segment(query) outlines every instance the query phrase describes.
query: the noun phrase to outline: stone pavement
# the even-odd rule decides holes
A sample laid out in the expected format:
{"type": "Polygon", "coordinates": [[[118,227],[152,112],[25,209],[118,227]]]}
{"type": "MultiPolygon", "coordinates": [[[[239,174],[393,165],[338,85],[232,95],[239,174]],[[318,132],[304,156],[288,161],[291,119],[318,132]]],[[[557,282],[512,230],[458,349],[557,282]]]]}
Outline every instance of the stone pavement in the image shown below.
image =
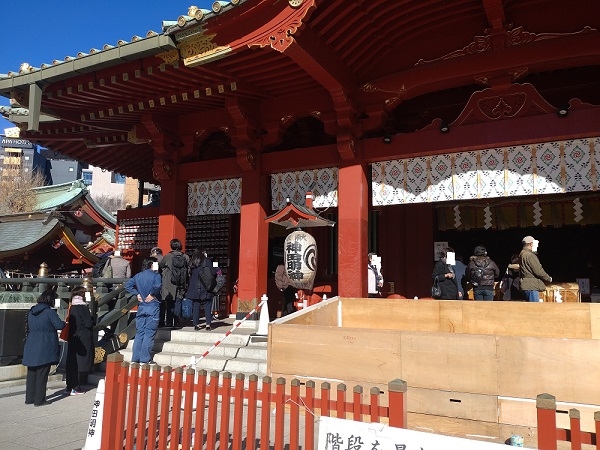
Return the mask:
{"type": "Polygon", "coordinates": [[[68,450],[79,450],[84,446],[96,391],[96,386],[86,386],[87,390],[86,394],[75,396],[68,396],[64,393],[65,383],[60,376],[53,376],[48,383],[47,399],[49,403],[43,406],[25,405],[25,387],[24,380],[17,382],[0,382],[0,405],[2,411],[0,415],[0,450],[8,450],[55,449],[68,450]]]}

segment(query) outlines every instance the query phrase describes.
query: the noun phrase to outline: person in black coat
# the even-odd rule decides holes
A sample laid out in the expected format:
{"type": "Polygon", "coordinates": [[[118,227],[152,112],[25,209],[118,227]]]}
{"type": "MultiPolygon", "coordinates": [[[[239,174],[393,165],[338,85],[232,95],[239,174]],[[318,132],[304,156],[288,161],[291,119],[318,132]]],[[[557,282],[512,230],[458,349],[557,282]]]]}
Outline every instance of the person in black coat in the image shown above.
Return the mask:
{"type": "Polygon", "coordinates": [[[26,338],[22,364],[28,367],[26,383],[25,403],[40,406],[46,403],[46,395],[47,383],[51,365],[58,364],[60,357],[60,350],[57,331],[65,327],[65,322],[60,319],[56,311],[52,309],[57,294],[52,290],[45,290],[37,300],[37,304],[32,307],[27,314],[26,323],[26,338]]]}
{"type": "Polygon", "coordinates": [[[208,292],[200,280],[200,273],[204,267],[209,267],[214,278],[216,278],[217,273],[217,269],[213,267],[212,259],[208,258],[204,248],[199,247],[194,250],[190,259],[190,272],[188,288],[186,294],[186,298],[193,300],[193,317],[192,315],[193,325],[195,330],[200,330],[199,320],[200,316],[200,307],[204,308],[206,331],[211,331],[212,307],[213,292],[208,292]]]}
{"type": "Polygon", "coordinates": [[[76,395],[85,393],[81,390],[81,385],[87,384],[87,376],[92,370],[94,358],[93,327],[93,319],[85,299],[86,290],[82,287],[78,287],[73,290],[71,294],[69,316],[69,335],[66,365],[66,392],[70,395],[76,395]]]}
{"type": "Polygon", "coordinates": [[[454,300],[458,299],[458,290],[455,272],[451,265],[447,264],[446,257],[448,252],[453,252],[452,248],[447,248],[443,251],[441,251],[439,255],[440,259],[435,263],[432,274],[433,281],[437,280],[441,289],[441,294],[439,299],[443,299],[454,300]]]}

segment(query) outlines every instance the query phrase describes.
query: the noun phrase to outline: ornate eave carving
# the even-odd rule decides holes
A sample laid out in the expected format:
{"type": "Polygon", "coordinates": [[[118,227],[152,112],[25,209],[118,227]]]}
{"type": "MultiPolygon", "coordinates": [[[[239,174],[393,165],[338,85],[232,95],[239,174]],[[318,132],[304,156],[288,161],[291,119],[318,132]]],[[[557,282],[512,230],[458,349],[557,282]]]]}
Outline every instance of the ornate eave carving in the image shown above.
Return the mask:
{"type": "MultiPolygon", "coordinates": [[[[521,26],[513,29],[509,26],[504,33],[504,47],[512,47],[539,41],[594,32],[599,30],[588,26],[577,32],[569,33],[531,33],[527,31],[521,26]]],[[[415,64],[415,66],[469,55],[479,53],[487,52],[492,50],[492,36],[490,30],[485,30],[485,35],[481,36],[475,36],[473,41],[463,48],[453,51],[442,56],[431,60],[419,59],[415,64]]]]}
{"type": "Polygon", "coordinates": [[[298,7],[287,6],[284,10],[284,16],[281,18],[277,17],[267,25],[268,28],[263,32],[257,35],[252,41],[247,44],[249,48],[255,46],[263,47],[268,46],[282,53],[294,42],[293,36],[302,24],[302,21],[310,9],[315,7],[315,0],[306,0],[298,7]]]}
{"type": "Polygon", "coordinates": [[[465,125],[523,117],[552,113],[557,109],[548,103],[531,84],[526,83],[522,84],[513,84],[504,89],[498,89],[490,88],[476,92],[472,95],[459,117],[451,124],[451,127],[465,125]]]}

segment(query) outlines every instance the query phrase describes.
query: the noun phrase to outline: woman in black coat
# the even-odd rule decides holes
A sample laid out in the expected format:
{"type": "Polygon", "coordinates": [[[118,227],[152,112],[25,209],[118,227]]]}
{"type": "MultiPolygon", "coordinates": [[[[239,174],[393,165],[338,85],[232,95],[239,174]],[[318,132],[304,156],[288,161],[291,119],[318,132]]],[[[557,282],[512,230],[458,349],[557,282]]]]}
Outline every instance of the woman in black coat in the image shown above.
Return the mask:
{"type": "Polygon", "coordinates": [[[454,271],[451,265],[447,264],[446,259],[447,252],[453,252],[452,248],[448,248],[440,253],[440,259],[435,263],[432,274],[432,279],[433,281],[437,280],[440,288],[441,288],[441,294],[439,299],[445,299],[454,300],[458,299],[458,288],[454,271]]]}
{"type": "Polygon", "coordinates": [[[40,406],[46,403],[46,395],[47,383],[51,365],[58,364],[60,357],[60,350],[57,331],[65,327],[65,322],[61,320],[56,312],[52,307],[56,298],[56,293],[52,290],[45,290],[37,300],[37,304],[33,306],[27,314],[26,323],[26,338],[22,364],[28,367],[26,384],[25,403],[40,406]]]}
{"type": "Polygon", "coordinates": [[[212,307],[213,292],[208,292],[200,280],[200,273],[204,267],[208,267],[215,278],[217,274],[217,270],[213,266],[211,259],[207,257],[206,251],[201,247],[195,249],[190,259],[190,274],[188,288],[186,294],[186,298],[193,300],[193,314],[192,318],[195,331],[201,329],[199,322],[200,314],[200,307],[204,308],[206,331],[211,331],[212,307]]]}
{"type": "Polygon", "coordinates": [[[88,306],[84,298],[86,290],[82,287],[78,287],[73,290],[71,294],[69,317],[69,335],[66,368],[66,388],[65,392],[71,395],[76,395],[85,393],[81,390],[81,385],[87,384],[87,376],[92,370],[94,358],[93,327],[93,320],[88,306]]]}

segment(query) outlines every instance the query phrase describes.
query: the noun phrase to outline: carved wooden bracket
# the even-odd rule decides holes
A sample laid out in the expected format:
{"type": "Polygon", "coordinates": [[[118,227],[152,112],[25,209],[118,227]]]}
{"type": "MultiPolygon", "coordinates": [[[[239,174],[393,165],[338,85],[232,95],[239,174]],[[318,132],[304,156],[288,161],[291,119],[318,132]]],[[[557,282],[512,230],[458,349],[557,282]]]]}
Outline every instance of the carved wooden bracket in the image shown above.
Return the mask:
{"type": "Polygon", "coordinates": [[[338,151],[342,160],[346,161],[354,159],[356,155],[357,146],[355,137],[349,133],[341,133],[337,135],[337,145],[338,151]]]}
{"type": "Polygon", "coordinates": [[[153,176],[157,181],[167,180],[171,179],[173,171],[173,162],[159,159],[155,159],[153,166],[153,176]]]}
{"type": "Polygon", "coordinates": [[[290,6],[285,8],[282,12],[265,25],[265,31],[261,32],[248,43],[248,47],[256,46],[263,47],[268,46],[282,53],[294,42],[293,36],[298,29],[302,25],[302,21],[311,8],[316,7],[315,0],[304,0],[300,6],[296,8],[290,6]]]}
{"type": "Polygon", "coordinates": [[[251,171],[255,170],[256,161],[254,152],[247,148],[237,148],[236,151],[236,156],[237,162],[240,167],[243,171],[251,171]]]}

